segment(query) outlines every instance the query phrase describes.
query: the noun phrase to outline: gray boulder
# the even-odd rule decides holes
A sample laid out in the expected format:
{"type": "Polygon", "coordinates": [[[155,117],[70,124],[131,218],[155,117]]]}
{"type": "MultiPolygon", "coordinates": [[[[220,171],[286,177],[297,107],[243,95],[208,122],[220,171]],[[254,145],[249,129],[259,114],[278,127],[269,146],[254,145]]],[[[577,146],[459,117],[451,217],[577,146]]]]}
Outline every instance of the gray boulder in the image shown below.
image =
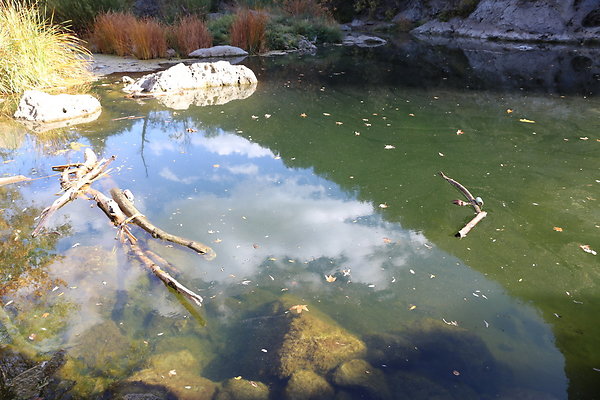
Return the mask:
{"type": "Polygon", "coordinates": [[[198,49],[189,53],[189,57],[203,58],[218,57],[230,57],[247,56],[248,52],[238,47],[226,45],[222,45],[218,46],[214,46],[209,48],[204,48],[198,49]]]}
{"type": "Polygon", "coordinates": [[[367,35],[357,35],[359,36],[351,35],[347,35],[343,40],[342,44],[348,46],[355,45],[361,47],[376,47],[381,46],[387,44],[386,40],[375,36],[367,35]]]}
{"type": "Polygon", "coordinates": [[[96,98],[90,95],[72,95],[66,94],[52,95],[36,90],[27,90],[23,95],[14,116],[15,119],[40,123],[52,123],[86,117],[97,114],[96,119],[101,109],[101,104],[96,98]]]}
{"type": "Polygon", "coordinates": [[[182,63],[178,64],[163,71],[146,75],[140,78],[133,83],[126,86],[123,90],[135,97],[152,97],[178,93],[188,90],[229,86],[256,85],[257,79],[253,71],[242,65],[232,65],[228,62],[224,61],[219,61],[214,63],[197,63],[187,66],[182,63]]]}

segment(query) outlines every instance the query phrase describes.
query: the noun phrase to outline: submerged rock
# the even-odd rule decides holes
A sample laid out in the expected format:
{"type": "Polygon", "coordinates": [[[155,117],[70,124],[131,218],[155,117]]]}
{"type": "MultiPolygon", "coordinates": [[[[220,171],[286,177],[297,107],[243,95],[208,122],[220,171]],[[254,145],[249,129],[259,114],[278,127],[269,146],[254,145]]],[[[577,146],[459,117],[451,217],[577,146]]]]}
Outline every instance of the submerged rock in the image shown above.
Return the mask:
{"type": "Polygon", "coordinates": [[[334,391],[330,384],[321,376],[310,370],[299,370],[292,374],[285,389],[284,396],[285,400],[325,400],[333,398],[334,391]]]}
{"type": "Polygon", "coordinates": [[[238,47],[226,45],[222,45],[218,46],[214,46],[209,48],[201,48],[193,51],[187,56],[192,57],[200,58],[221,57],[232,57],[247,56],[248,52],[238,47]]]}
{"type": "Polygon", "coordinates": [[[128,379],[129,382],[138,382],[147,385],[151,385],[163,387],[173,394],[180,400],[211,400],[217,388],[217,384],[199,375],[199,364],[195,357],[187,350],[183,350],[175,353],[169,353],[159,354],[151,358],[149,368],[139,371],[128,379]]]}
{"type": "Polygon", "coordinates": [[[333,383],[338,386],[351,389],[358,389],[368,394],[369,398],[378,399],[384,399],[389,398],[390,394],[383,372],[375,368],[365,360],[355,359],[341,364],[335,371],[332,376],[333,383]]]}
{"type": "Polygon", "coordinates": [[[255,74],[247,67],[240,65],[232,65],[228,62],[224,61],[220,61],[213,63],[196,63],[189,66],[180,63],[163,71],[146,75],[140,78],[133,83],[126,86],[123,90],[135,97],[152,97],[180,93],[187,90],[214,87],[232,86],[255,85],[257,81],[255,74]]]}
{"type": "Polygon", "coordinates": [[[94,97],[90,95],[71,95],[67,94],[51,95],[47,93],[35,90],[29,90],[24,92],[14,116],[15,119],[40,123],[53,123],[91,116],[95,119],[100,115],[101,105],[99,101],[94,97]]]}
{"type": "Polygon", "coordinates": [[[303,313],[290,316],[289,324],[286,329],[280,346],[276,352],[275,373],[282,378],[288,377],[300,370],[312,370],[319,374],[325,374],[336,367],[342,362],[363,356],[366,352],[366,346],[360,339],[331,322],[318,318],[313,314],[303,313]]]}
{"type": "Polygon", "coordinates": [[[252,381],[244,379],[237,379],[233,378],[226,381],[221,388],[215,398],[215,400],[269,400],[269,388],[264,383],[252,381]]]}

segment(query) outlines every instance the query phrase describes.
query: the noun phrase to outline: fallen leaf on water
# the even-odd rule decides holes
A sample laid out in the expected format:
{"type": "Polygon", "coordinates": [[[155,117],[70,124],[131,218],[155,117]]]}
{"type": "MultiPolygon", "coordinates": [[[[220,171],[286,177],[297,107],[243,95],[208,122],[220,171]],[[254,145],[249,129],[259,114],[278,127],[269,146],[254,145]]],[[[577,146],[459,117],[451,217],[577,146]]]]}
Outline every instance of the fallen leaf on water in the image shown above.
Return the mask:
{"type": "Polygon", "coordinates": [[[389,145],[385,145],[384,149],[395,149],[395,146],[391,145],[387,144],[389,145]]]}
{"type": "Polygon", "coordinates": [[[299,115],[303,118],[306,118],[307,116],[307,114],[306,113],[302,113],[299,115]]]}
{"type": "Polygon", "coordinates": [[[28,338],[30,341],[34,341],[35,340],[37,335],[34,333],[33,333],[29,335],[28,338]]]}
{"type": "Polygon", "coordinates": [[[383,240],[383,242],[387,244],[392,243],[392,240],[386,237],[384,237],[383,240]]]}
{"type": "Polygon", "coordinates": [[[255,115],[252,115],[251,118],[255,120],[257,120],[259,117],[255,115]]]}
{"type": "Polygon", "coordinates": [[[535,121],[527,119],[522,118],[518,120],[520,121],[518,122],[529,123],[535,123],[535,121]]]}
{"type": "Polygon", "coordinates": [[[271,117],[271,114],[264,114],[264,117],[268,119],[269,118],[271,117]]]}
{"type": "Polygon", "coordinates": [[[413,117],[416,115],[412,113],[411,113],[407,115],[411,116],[409,117],[413,117]]]}
{"type": "Polygon", "coordinates": [[[338,125],[343,125],[343,122],[339,121],[336,121],[335,124],[338,125]]]}
{"type": "Polygon", "coordinates": [[[329,116],[332,114],[324,112],[323,111],[323,115],[325,116],[329,116]]]}
{"type": "Polygon", "coordinates": [[[594,255],[594,256],[597,255],[597,252],[594,250],[588,245],[579,245],[579,247],[585,252],[594,255]]]}
{"type": "Polygon", "coordinates": [[[257,388],[258,386],[258,384],[256,382],[252,381],[250,381],[250,383],[253,387],[257,388]]]}
{"type": "Polygon", "coordinates": [[[383,203],[378,205],[380,206],[378,207],[383,208],[387,208],[388,206],[387,204],[383,203]]]}
{"type": "Polygon", "coordinates": [[[80,151],[82,147],[88,147],[87,145],[76,142],[72,142],[70,143],[69,144],[70,148],[75,151],[80,151]]]}
{"type": "Polygon", "coordinates": [[[236,380],[241,380],[242,378],[242,376],[237,376],[233,378],[236,380]]]}
{"type": "Polygon", "coordinates": [[[459,376],[460,374],[460,372],[456,370],[454,370],[453,373],[455,376],[459,376]]]}
{"type": "Polygon", "coordinates": [[[212,164],[213,168],[218,168],[221,166],[218,164],[213,164],[213,166],[212,164]]]}
{"type": "Polygon", "coordinates": [[[325,275],[325,277],[326,281],[332,283],[330,282],[335,282],[337,278],[335,276],[331,275],[325,275]]]}
{"type": "Polygon", "coordinates": [[[304,311],[309,311],[307,307],[307,305],[303,305],[297,304],[299,305],[295,305],[289,308],[289,311],[295,311],[299,314],[303,312],[304,311]]]}
{"type": "Polygon", "coordinates": [[[586,141],[587,140],[589,140],[589,137],[581,137],[578,139],[586,141]]]}
{"type": "Polygon", "coordinates": [[[45,312],[47,313],[43,313],[41,317],[43,318],[47,318],[49,315],[49,313],[45,312]]]}
{"type": "Polygon", "coordinates": [[[438,152],[439,156],[444,157],[444,154],[440,152],[439,153],[438,152]]]}
{"type": "Polygon", "coordinates": [[[508,109],[505,111],[509,114],[513,112],[513,110],[512,109],[508,109]]]}
{"type": "Polygon", "coordinates": [[[411,311],[417,308],[417,306],[415,305],[411,305],[409,308],[410,312],[411,311]]]}
{"type": "Polygon", "coordinates": [[[191,128],[187,128],[186,131],[191,133],[193,132],[197,132],[197,129],[191,128]]]}
{"type": "Polygon", "coordinates": [[[464,134],[464,131],[460,129],[458,129],[456,133],[458,135],[460,135],[464,134]]]}
{"type": "Polygon", "coordinates": [[[553,230],[558,232],[562,232],[563,230],[563,228],[555,226],[554,228],[553,226],[553,230]]]}
{"type": "Polygon", "coordinates": [[[174,368],[172,371],[171,369],[168,373],[169,376],[173,376],[177,375],[176,371],[174,368]]]}

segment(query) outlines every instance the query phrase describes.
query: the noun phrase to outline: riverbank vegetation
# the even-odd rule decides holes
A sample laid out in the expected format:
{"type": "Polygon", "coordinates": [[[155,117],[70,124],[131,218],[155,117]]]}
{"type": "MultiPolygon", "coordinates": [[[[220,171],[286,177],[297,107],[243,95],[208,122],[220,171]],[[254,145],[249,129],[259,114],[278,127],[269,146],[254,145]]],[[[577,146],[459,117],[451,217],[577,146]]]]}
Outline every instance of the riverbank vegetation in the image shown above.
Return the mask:
{"type": "Polygon", "coordinates": [[[26,89],[45,88],[59,86],[70,86],[85,83],[91,79],[87,59],[89,52],[84,46],[82,41],[71,32],[65,25],[55,24],[53,20],[46,17],[35,3],[30,5],[14,0],[0,0],[0,94],[6,95],[21,92],[26,89]]]}

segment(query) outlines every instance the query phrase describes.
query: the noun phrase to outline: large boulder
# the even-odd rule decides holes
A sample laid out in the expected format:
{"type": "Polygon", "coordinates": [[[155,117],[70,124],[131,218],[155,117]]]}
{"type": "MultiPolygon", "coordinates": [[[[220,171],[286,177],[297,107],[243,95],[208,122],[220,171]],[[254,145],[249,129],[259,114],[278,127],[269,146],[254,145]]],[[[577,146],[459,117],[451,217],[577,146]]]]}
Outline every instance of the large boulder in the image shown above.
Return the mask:
{"type": "Polygon", "coordinates": [[[232,65],[228,62],[224,61],[220,61],[213,63],[196,63],[189,66],[180,63],[163,71],[146,75],[140,78],[133,83],[126,86],[123,90],[135,97],[152,97],[180,93],[186,90],[199,89],[213,87],[255,85],[257,81],[255,74],[247,67],[240,65],[232,65]]]}
{"type": "Polygon", "coordinates": [[[97,118],[101,109],[101,104],[96,98],[90,95],[71,95],[67,94],[51,95],[47,93],[35,90],[29,90],[24,92],[14,116],[15,119],[40,123],[51,123],[85,117],[94,115],[97,118]]]}
{"type": "Polygon", "coordinates": [[[341,364],[335,371],[332,376],[332,380],[335,385],[345,388],[352,389],[357,389],[366,393],[373,399],[382,399],[389,398],[390,393],[383,372],[375,368],[365,360],[355,359],[341,364]]]}
{"type": "Polygon", "coordinates": [[[268,386],[261,382],[250,381],[252,380],[231,378],[223,383],[221,388],[215,397],[215,400],[269,400],[269,390],[268,386]]]}
{"type": "Polygon", "coordinates": [[[238,47],[226,45],[221,45],[208,48],[201,48],[193,51],[187,56],[192,57],[202,58],[219,57],[232,57],[247,56],[248,52],[238,47]]]}
{"type": "Polygon", "coordinates": [[[332,399],[334,396],[334,391],[331,385],[321,376],[310,370],[300,370],[291,375],[284,392],[284,398],[287,400],[323,400],[332,399]]]}
{"type": "Polygon", "coordinates": [[[324,375],[335,368],[342,362],[363,356],[366,352],[366,346],[360,339],[333,323],[308,313],[290,314],[290,319],[280,347],[276,351],[275,373],[282,378],[288,377],[300,370],[312,370],[317,373],[324,375]]]}

